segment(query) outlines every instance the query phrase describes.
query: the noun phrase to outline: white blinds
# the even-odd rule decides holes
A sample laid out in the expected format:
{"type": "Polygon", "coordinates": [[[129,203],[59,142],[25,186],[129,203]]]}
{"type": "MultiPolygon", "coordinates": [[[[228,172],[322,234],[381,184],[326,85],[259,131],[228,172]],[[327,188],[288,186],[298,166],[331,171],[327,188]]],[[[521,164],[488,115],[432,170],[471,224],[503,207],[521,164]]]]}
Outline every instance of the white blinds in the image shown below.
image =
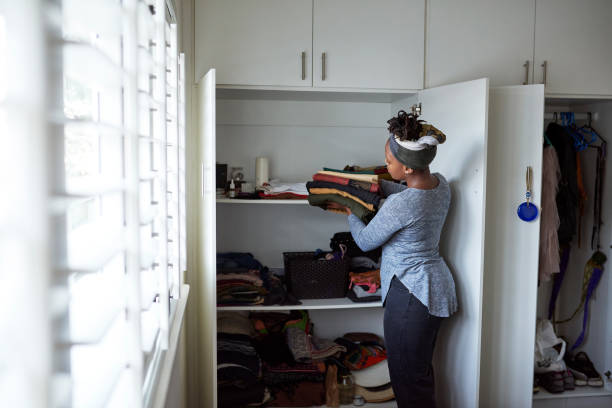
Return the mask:
{"type": "Polygon", "coordinates": [[[177,302],[184,263],[184,141],[181,87],[176,25],[167,21],[165,0],[28,0],[10,3],[11,9],[0,8],[0,121],[2,186],[11,179],[5,191],[17,201],[0,204],[0,251],[3,300],[15,300],[8,309],[21,311],[17,318],[0,311],[1,333],[25,332],[33,338],[0,349],[0,406],[107,407],[143,407],[155,382],[158,363],[168,344],[171,304],[177,302]],[[32,360],[35,355],[40,367],[23,363],[32,360]]]}

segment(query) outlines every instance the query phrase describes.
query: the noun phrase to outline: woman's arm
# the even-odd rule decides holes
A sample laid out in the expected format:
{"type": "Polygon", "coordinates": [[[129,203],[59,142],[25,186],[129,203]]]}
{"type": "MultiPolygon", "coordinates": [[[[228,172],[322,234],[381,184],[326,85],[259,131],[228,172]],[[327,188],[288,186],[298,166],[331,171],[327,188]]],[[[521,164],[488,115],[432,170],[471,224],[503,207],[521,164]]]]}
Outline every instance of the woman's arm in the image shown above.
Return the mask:
{"type": "Polygon", "coordinates": [[[381,246],[385,243],[399,230],[404,226],[400,222],[397,211],[401,210],[394,205],[394,200],[388,199],[384,206],[378,212],[372,220],[367,226],[354,214],[349,215],[348,219],[351,232],[356,243],[360,249],[367,252],[381,246]]]}

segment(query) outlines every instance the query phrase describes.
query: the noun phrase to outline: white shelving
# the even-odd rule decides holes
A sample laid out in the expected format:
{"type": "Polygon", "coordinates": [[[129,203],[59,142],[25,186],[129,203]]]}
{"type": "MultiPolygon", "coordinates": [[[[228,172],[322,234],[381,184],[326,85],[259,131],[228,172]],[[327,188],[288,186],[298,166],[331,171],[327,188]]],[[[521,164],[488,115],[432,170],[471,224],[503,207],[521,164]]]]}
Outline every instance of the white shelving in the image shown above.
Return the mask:
{"type": "Polygon", "coordinates": [[[220,203],[243,204],[288,204],[307,205],[309,200],[303,199],[246,199],[224,198],[217,198],[216,201],[219,205],[220,203]]]}
{"type": "Polygon", "coordinates": [[[532,395],[534,400],[551,399],[579,398],[590,397],[599,397],[612,396],[612,389],[608,389],[605,387],[598,388],[592,387],[576,387],[575,390],[564,391],[563,393],[553,394],[548,392],[540,386],[540,391],[536,394],[532,395]]]}
{"type": "Polygon", "coordinates": [[[217,310],[236,311],[267,311],[290,310],[308,310],[341,309],[366,308],[373,308],[382,307],[382,302],[361,302],[363,303],[354,302],[347,298],[332,298],[330,299],[307,299],[301,300],[302,304],[300,305],[275,305],[265,306],[261,305],[241,306],[221,306],[217,307],[217,310]]]}

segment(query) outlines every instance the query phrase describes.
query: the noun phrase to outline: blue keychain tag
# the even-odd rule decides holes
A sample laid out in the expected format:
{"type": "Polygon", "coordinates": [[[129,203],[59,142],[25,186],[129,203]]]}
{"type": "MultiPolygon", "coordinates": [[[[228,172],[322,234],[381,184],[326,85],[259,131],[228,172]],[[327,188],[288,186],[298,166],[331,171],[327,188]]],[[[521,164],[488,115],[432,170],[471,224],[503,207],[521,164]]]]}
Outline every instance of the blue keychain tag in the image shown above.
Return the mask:
{"type": "Polygon", "coordinates": [[[538,209],[536,205],[530,202],[532,193],[532,168],[529,166],[527,167],[526,180],[527,189],[526,194],[526,202],[522,203],[518,206],[517,213],[520,219],[524,221],[528,222],[532,221],[536,219],[538,215],[538,209]]]}

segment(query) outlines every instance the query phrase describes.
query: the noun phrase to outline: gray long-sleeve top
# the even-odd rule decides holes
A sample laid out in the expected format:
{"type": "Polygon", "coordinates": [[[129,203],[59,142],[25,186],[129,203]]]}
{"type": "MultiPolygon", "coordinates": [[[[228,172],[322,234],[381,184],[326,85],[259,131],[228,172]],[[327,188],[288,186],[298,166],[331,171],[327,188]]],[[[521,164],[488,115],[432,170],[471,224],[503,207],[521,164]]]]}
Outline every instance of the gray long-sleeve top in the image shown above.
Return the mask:
{"type": "Polygon", "coordinates": [[[427,307],[431,315],[443,317],[447,317],[457,311],[457,303],[454,280],[446,263],[439,253],[439,239],[449,208],[451,196],[448,183],[442,175],[435,173],[440,182],[436,188],[428,190],[417,189],[386,181],[381,181],[381,188],[384,194],[388,196],[376,215],[367,226],[357,217],[351,213],[348,219],[352,235],[357,244],[362,250],[367,251],[382,246],[381,282],[383,300],[385,299],[393,276],[397,277],[423,305],[427,307]]]}

